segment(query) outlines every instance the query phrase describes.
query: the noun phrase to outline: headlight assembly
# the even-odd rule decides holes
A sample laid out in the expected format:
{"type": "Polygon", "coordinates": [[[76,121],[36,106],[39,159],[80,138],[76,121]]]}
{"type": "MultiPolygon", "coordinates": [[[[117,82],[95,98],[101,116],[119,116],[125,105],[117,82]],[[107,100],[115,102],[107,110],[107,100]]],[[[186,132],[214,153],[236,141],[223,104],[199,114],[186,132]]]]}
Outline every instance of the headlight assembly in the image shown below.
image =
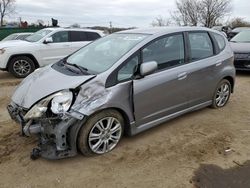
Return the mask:
{"type": "Polygon", "coordinates": [[[63,114],[68,111],[72,103],[73,97],[73,96],[72,92],[65,92],[53,98],[51,104],[51,111],[55,114],[63,114]]]}
{"type": "Polygon", "coordinates": [[[73,98],[73,94],[69,90],[65,90],[52,95],[42,100],[31,108],[28,112],[24,117],[24,120],[27,120],[42,117],[42,116],[48,109],[48,105],[50,102],[51,100],[51,111],[55,114],[62,114],[68,111],[72,103],[73,98]]]}

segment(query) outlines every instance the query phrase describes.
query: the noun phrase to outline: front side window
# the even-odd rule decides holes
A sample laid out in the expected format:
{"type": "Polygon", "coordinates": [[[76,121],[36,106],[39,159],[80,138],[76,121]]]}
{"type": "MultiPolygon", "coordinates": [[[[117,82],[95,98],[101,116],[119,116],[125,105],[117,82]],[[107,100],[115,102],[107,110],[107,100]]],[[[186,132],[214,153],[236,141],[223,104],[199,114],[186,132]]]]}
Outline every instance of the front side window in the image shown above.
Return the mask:
{"type": "Polygon", "coordinates": [[[25,40],[29,42],[37,42],[43,38],[47,35],[53,31],[48,29],[44,29],[42,30],[41,30],[27,37],[25,40]]]}
{"type": "Polygon", "coordinates": [[[209,33],[203,32],[197,32],[193,33],[189,33],[189,39],[191,51],[191,60],[194,61],[195,61],[207,58],[213,56],[214,52],[213,49],[213,45],[211,40],[208,34],[209,33]]]}
{"type": "Polygon", "coordinates": [[[117,79],[118,81],[122,81],[130,79],[134,76],[134,74],[136,71],[138,67],[139,63],[139,58],[140,57],[136,56],[135,57],[128,61],[118,72],[117,79]]]}
{"type": "Polygon", "coordinates": [[[99,73],[103,72],[107,70],[111,67],[121,58],[139,43],[149,36],[150,35],[144,34],[133,34],[120,33],[116,34],[112,34],[95,41],[84,47],[75,53],[70,56],[66,61],[70,64],[75,64],[77,65],[85,68],[92,72],[99,73]]]}
{"type": "Polygon", "coordinates": [[[159,39],[152,43],[147,46],[142,50],[143,62],[156,61],[158,64],[158,68],[159,70],[177,66],[184,63],[185,56],[183,35],[181,34],[176,34],[178,35],[169,36],[159,39]]]}
{"type": "Polygon", "coordinates": [[[55,43],[69,42],[69,38],[68,31],[62,31],[58,32],[54,34],[51,36],[54,44],[55,43]]]}

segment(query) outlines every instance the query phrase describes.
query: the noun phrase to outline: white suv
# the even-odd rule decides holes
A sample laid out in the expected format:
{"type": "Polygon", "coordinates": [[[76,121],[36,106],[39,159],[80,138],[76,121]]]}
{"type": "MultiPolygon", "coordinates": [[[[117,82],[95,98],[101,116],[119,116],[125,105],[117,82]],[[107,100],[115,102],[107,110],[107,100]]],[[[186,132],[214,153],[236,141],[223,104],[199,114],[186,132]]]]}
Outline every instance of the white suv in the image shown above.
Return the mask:
{"type": "Polygon", "coordinates": [[[37,68],[56,62],[65,57],[69,55],[75,51],[86,45],[91,41],[95,40],[105,35],[102,31],[94,30],[79,29],[51,28],[47,28],[41,30],[26,38],[25,41],[19,40],[12,41],[0,42],[0,69],[12,73],[15,77],[22,78],[27,76],[37,68]]]}

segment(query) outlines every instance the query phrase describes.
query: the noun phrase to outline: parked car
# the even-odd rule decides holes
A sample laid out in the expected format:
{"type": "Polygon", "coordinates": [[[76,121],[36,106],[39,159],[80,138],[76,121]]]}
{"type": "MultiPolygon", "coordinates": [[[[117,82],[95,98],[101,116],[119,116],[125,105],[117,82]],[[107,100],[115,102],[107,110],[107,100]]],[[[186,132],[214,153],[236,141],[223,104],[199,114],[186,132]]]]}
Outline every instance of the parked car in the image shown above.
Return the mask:
{"type": "Polygon", "coordinates": [[[228,33],[228,39],[230,40],[239,33],[246,30],[250,30],[250,27],[236,27],[238,28],[234,28],[231,32],[228,33]]]}
{"type": "Polygon", "coordinates": [[[250,70],[250,30],[246,30],[241,32],[233,38],[231,39],[230,43],[235,55],[235,64],[236,70],[250,70]]]}
{"type": "Polygon", "coordinates": [[[224,107],[227,103],[234,88],[235,72],[233,61],[233,52],[226,38],[219,32],[204,28],[186,27],[179,27],[175,28],[160,28],[138,29],[119,32],[102,38],[88,45],[66,58],[57,63],[47,66],[36,71],[25,79],[18,87],[12,97],[12,101],[8,108],[9,113],[12,118],[22,125],[23,134],[28,136],[34,134],[39,138],[39,147],[33,150],[32,159],[40,155],[49,159],[57,159],[77,155],[77,147],[81,153],[88,156],[103,154],[113,150],[122,138],[123,133],[134,135],[160,124],[166,121],[189,112],[209,106],[216,108],[224,107]]]}
{"type": "Polygon", "coordinates": [[[0,69],[3,70],[8,71],[16,77],[21,78],[25,77],[31,73],[38,68],[49,64],[54,63],[67,56],[86,45],[91,41],[95,40],[103,36],[103,32],[96,30],[77,29],[53,28],[47,28],[39,31],[28,37],[24,40],[0,42],[0,69]]]}
{"type": "Polygon", "coordinates": [[[227,38],[228,36],[228,34],[233,30],[228,26],[215,26],[213,27],[212,28],[212,29],[222,32],[227,38]]]}
{"type": "Polygon", "coordinates": [[[3,39],[2,40],[1,42],[5,41],[14,40],[23,40],[29,36],[33,34],[34,33],[23,32],[25,33],[15,33],[11,34],[3,39]]]}

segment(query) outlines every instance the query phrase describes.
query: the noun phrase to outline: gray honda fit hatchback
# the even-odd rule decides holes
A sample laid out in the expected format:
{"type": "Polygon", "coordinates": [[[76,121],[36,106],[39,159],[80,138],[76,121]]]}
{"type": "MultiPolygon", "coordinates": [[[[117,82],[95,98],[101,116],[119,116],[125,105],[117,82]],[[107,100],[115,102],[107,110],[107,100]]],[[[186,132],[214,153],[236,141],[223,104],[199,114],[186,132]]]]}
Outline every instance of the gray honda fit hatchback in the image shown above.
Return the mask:
{"type": "Polygon", "coordinates": [[[97,40],[55,64],[39,69],[22,81],[12,96],[12,100],[7,108],[12,119],[21,124],[22,132],[25,136],[37,135],[39,142],[38,146],[32,150],[31,158],[35,159],[40,156],[50,159],[58,159],[76,155],[78,151],[87,156],[107,153],[115,148],[124,134],[134,135],[188,112],[210,106],[214,108],[220,108],[226,105],[234,88],[235,76],[235,68],[233,62],[233,53],[225,37],[219,32],[205,28],[189,27],[177,27],[175,28],[160,28],[138,29],[119,32],[97,40]]]}

